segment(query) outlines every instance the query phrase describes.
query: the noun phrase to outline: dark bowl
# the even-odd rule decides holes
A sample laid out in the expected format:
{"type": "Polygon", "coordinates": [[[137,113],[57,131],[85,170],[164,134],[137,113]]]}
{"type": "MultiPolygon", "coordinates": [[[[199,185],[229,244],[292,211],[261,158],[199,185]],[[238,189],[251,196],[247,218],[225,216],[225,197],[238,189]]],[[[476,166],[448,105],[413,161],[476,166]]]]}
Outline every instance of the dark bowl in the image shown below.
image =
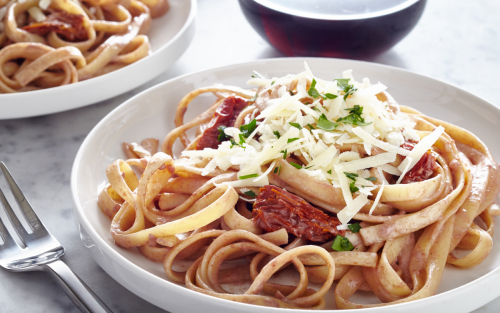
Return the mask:
{"type": "Polygon", "coordinates": [[[333,57],[355,59],[369,59],[391,48],[406,36],[414,27],[421,17],[427,0],[385,0],[386,5],[390,3],[397,4],[392,7],[380,7],[384,1],[379,0],[359,1],[310,0],[306,1],[288,0],[239,0],[240,6],[246,18],[259,35],[280,51],[289,56],[333,57]],[[353,10],[339,14],[342,10],[341,6],[350,6],[361,13],[352,14],[353,10]],[[312,13],[308,6],[316,6],[312,13]],[[370,6],[379,6],[370,10],[370,6]]]}

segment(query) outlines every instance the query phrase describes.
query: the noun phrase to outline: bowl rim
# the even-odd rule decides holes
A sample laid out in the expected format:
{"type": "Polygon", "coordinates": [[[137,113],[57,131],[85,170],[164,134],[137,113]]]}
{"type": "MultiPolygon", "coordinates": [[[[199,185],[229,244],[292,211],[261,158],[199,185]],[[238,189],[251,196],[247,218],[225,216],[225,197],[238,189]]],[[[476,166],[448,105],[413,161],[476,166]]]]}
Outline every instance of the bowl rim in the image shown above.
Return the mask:
{"type": "MultiPolygon", "coordinates": [[[[153,86],[128,99],[115,108],[99,121],[89,133],[79,148],[72,166],[70,183],[77,223],[83,226],[86,232],[100,249],[104,249],[107,255],[111,255],[114,260],[135,273],[139,273],[156,282],[166,284],[167,288],[174,288],[188,297],[201,297],[210,302],[218,302],[222,304],[229,304],[246,309],[272,310],[276,312],[319,312],[311,310],[279,309],[281,308],[264,307],[232,301],[203,294],[176,284],[153,274],[133,263],[113,249],[96,231],[83,212],[83,208],[78,201],[77,177],[77,173],[82,162],[82,155],[86,147],[100,128],[108,122],[116,112],[121,110],[137,99],[154,90],[161,89],[171,84],[193,75],[201,75],[208,74],[215,70],[228,70],[253,64],[260,64],[268,62],[284,62],[316,60],[322,60],[330,62],[344,61],[358,63],[377,68],[384,68],[400,72],[406,75],[413,75],[419,78],[431,80],[463,92],[470,96],[476,101],[480,101],[482,106],[486,106],[497,111],[500,109],[487,100],[451,83],[408,70],[394,66],[357,60],[332,58],[310,57],[284,57],[282,58],[274,58],[262,59],[246,62],[239,62],[198,71],[193,71],[170,79],[153,86]]],[[[468,290],[472,285],[483,284],[487,281],[493,281],[494,275],[500,276],[500,265],[480,277],[458,287],[424,298],[407,302],[385,306],[369,308],[343,310],[343,312],[349,313],[362,312],[379,313],[389,310],[396,310],[411,306],[426,308],[428,302],[441,302],[449,299],[451,292],[454,297],[468,297],[468,290]]],[[[325,312],[337,312],[337,310],[321,310],[325,312]]],[[[493,297],[489,296],[490,301],[499,295],[493,297]]],[[[152,302],[138,295],[146,301],[152,302]]],[[[125,286],[131,292],[136,293],[125,286]]]]}
{"type": "MultiPolygon", "coordinates": [[[[381,17],[393,14],[406,9],[411,6],[419,2],[424,2],[424,6],[427,0],[407,0],[395,6],[375,12],[369,13],[363,13],[347,15],[332,14],[328,14],[305,12],[300,11],[300,15],[297,10],[287,8],[278,4],[273,3],[268,0],[251,0],[271,10],[281,13],[286,14],[297,17],[317,20],[330,21],[348,21],[361,20],[381,17]]],[[[241,6],[243,0],[239,0],[241,6]]]]}

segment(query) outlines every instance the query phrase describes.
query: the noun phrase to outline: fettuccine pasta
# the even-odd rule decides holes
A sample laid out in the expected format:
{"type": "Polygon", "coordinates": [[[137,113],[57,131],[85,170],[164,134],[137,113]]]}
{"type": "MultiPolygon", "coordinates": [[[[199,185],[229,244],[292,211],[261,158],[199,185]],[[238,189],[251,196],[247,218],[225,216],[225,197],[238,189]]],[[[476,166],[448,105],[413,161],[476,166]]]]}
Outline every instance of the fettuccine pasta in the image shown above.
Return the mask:
{"type": "Polygon", "coordinates": [[[146,258],[163,264],[167,279],[198,292],[224,299],[256,305],[295,309],[325,309],[325,293],[334,288],[336,306],[340,309],[366,308],[406,302],[429,297],[436,293],[446,264],[465,269],[481,265],[491,251],[493,243],[494,218],[500,211],[495,199],[500,190],[499,168],[486,146],[473,134],[455,125],[429,117],[411,108],[398,105],[381,83],[373,84],[367,79],[357,83],[349,70],[341,78],[326,80],[315,77],[306,64],[306,70],[298,74],[268,79],[255,72],[248,84],[258,87],[251,90],[230,86],[213,86],[194,90],[184,97],[179,104],[174,119],[176,127],[161,141],[150,137],[139,143],[123,143],[126,158],[114,161],[106,170],[109,183],[100,193],[98,203],[103,213],[111,219],[110,232],[116,244],[125,248],[138,248],[146,258]],[[202,93],[213,93],[217,98],[213,105],[189,122],[184,122],[184,115],[191,101],[202,93]],[[370,304],[355,303],[351,298],[357,290],[373,292],[381,302],[370,304]],[[278,270],[297,277],[295,285],[287,285],[271,279],[278,270]],[[242,293],[232,293],[231,285],[247,282],[248,289],[242,293]],[[465,257],[458,257],[454,252],[458,249],[471,250],[465,257]],[[191,129],[196,129],[196,139],[190,140],[186,132],[191,129]],[[177,142],[185,146],[179,154],[175,154],[177,142]]]}
{"type": "Polygon", "coordinates": [[[150,45],[146,34],[150,27],[152,18],[159,17],[169,10],[168,0],[0,0],[0,93],[10,93],[28,91],[65,85],[74,83],[114,71],[142,59],[151,53],[150,45]]]}

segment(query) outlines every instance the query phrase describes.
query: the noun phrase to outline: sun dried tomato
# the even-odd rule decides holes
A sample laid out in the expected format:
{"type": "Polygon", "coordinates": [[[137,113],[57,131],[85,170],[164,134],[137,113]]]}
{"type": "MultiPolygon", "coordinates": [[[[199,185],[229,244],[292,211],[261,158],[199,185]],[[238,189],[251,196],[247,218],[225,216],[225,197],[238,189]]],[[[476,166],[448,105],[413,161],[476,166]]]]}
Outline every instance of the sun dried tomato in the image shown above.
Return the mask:
{"type": "Polygon", "coordinates": [[[429,178],[433,173],[437,166],[435,157],[429,149],[415,165],[405,176],[402,181],[403,185],[404,184],[423,181],[429,178]]]}
{"type": "Polygon", "coordinates": [[[337,218],[329,216],[319,209],[316,208],[303,199],[275,186],[268,185],[261,188],[253,208],[252,214],[254,223],[261,228],[269,232],[285,228],[287,232],[296,236],[319,242],[324,242],[334,237],[339,234],[344,236],[346,231],[338,230],[337,226],[341,224],[337,218]]]}
{"type": "Polygon", "coordinates": [[[203,150],[204,148],[208,148],[217,149],[220,142],[218,140],[219,132],[218,128],[221,126],[231,127],[235,125],[234,124],[238,116],[242,111],[248,104],[248,102],[240,98],[232,97],[227,97],[223,102],[216,110],[212,119],[203,133],[197,145],[196,150],[203,150]]]}
{"type": "Polygon", "coordinates": [[[416,142],[412,141],[408,141],[404,143],[401,146],[401,148],[406,149],[404,150],[412,151],[414,148],[416,144],[416,142]]]}
{"type": "Polygon", "coordinates": [[[87,31],[83,26],[84,16],[82,15],[71,14],[64,11],[57,11],[47,16],[47,19],[41,22],[28,25],[22,28],[24,30],[38,35],[43,36],[53,31],[60,35],[62,39],[72,42],[77,41],[84,41],[88,39],[88,35],[87,31]]]}

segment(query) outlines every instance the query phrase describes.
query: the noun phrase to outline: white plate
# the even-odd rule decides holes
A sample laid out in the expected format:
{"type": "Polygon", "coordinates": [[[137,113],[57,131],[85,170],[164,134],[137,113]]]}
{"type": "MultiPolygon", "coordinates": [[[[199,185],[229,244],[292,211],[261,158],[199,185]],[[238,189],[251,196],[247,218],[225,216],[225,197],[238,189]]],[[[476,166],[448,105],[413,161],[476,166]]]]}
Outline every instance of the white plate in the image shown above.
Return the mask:
{"type": "MultiPolygon", "coordinates": [[[[427,114],[461,126],[473,132],[487,144],[495,158],[500,161],[500,147],[498,143],[500,112],[496,107],[478,97],[449,84],[400,69],[377,64],[346,60],[303,58],[265,60],[234,65],[182,76],[163,83],[144,91],[113,110],[95,127],[85,140],[76,157],[72,171],[71,184],[75,207],[75,218],[83,241],[98,264],[112,277],[132,292],[163,309],[174,312],[219,312],[226,310],[233,312],[291,312],[270,308],[258,307],[224,300],[200,294],[168,281],[161,265],[148,260],[135,249],[126,250],[115,245],[109,231],[110,221],[102,214],[97,206],[98,193],[107,181],[105,174],[106,167],[115,160],[124,157],[121,147],[122,142],[139,141],[149,136],[161,139],[174,127],[173,114],[179,100],[187,93],[198,87],[219,83],[235,85],[243,87],[254,69],[267,76],[278,76],[303,71],[305,59],[317,77],[332,79],[341,75],[342,70],[353,69],[354,76],[359,80],[364,77],[369,77],[373,83],[380,81],[389,87],[389,91],[399,103],[413,107],[427,114]]],[[[428,313],[437,312],[468,312],[481,306],[500,295],[500,238],[498,229],[494,237],[495,244],[490,255],[482,264],[472,269],[461,270],[447,265],[437,295],[421,300],[398,305],[362,310],[369,313],[382,312],[428,313]]],[[[206,95],[192,103],[187,115],[187,121],[211,103],[215,97],[206,95]]],[[[333,307],[333,289],[327,297],[329,306],[333,307]]]]}
{"type": "Polygon", "coordinates": [[[72,109],[92,104],[119,95],[141,85],[154,78],[166,70],[177,61],[187,48],[193,39],[195,31],[195,20],[197,5],[196,0],[169,0],[170,10],[164,15],[159,18],[154,19],[150,30],[147,34],[150,41],[153,53],[149,56],[121,69],[105,75],[69,85],[30,92],[7,94],[0,94],[0,119],[8,119],[44,115],[72,109]]]}

